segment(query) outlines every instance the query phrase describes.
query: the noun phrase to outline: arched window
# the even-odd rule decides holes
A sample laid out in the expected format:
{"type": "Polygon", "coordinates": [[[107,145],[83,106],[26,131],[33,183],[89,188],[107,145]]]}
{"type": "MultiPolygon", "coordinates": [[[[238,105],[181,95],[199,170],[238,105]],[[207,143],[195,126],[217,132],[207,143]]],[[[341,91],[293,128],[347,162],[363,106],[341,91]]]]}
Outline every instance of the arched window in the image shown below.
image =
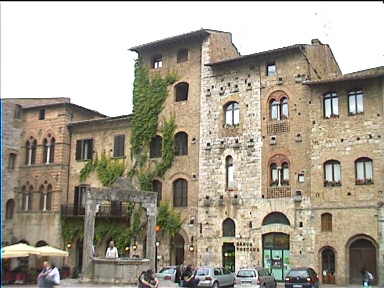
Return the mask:
{"type": "Polygon", "coordinates": [[[54,162],[55,146],[55,138],[52,137],[51,139],[50,146],[49,155],[48,157],[49,163],[53,163],[54,162]]]}
{"type": "Polygon", "coordinates": [[[178,83],[175,87],[175,101],[177,102],[189,100],[188,99],[189,84],[185,82],[180,82],[182,83],[178,83]]]}
{"type": "Polygon", "coordinates": [[[332,215],[329,213],[323,213],[321,216],[321,231],[324,232],[331,232],[332,230],[332,215]]]}
{"type": "Polygon", "coordinates": [[[228,218],[224,220],[222,224],[222,229],[223,237],[235,237],[235,223],[232,219],[228,218]]]}
{"type": "Polygon", "coordinates": [[[9,154],[8,165],[8,169],[13,170],[15,169],[16,163],[16,159],[17,155],[15,153],[11,153],[9,154]]]}
{"type": "Polygon", "coordinates": [[[158,158],[162,156],[162,137],[158,135],[152,139],[152,140],[150,144],[150,158],[158,158]]]}
{"type": "Polygon", "coordinates": [[[22,210],[25,211],[31,211],[32,209],[32,203],[33,187],[34,186],[30,185],[27,192],[25,186],[23,186],[22,191],[22,210]]]}
{"type": "Polygon", "coordinates": [[[324,109],[324,117],[327,118],[334,117],[338,117],[339,115],[339,110],[338,97],[336,93],[337,92],[329,92],[324,95],[323,105],[324,109]]]}
{"type": "Polygon", "coordinates": [[[225,160],[226,174],[226,189],[234,188],[234,170],[233,159],[231,156],[227,156],[225,160]]]}
{"type": "Polygon", "coordinates": [[[36,158],[36,153],[37,141],[31,137],[26,143],[26,154],[25,163],[26,165],[30,165],[35,164],[36,158]]]}
{"type": "Polygon", "coordinates": [[[273,99],[270,103],[271,115],[271,119],[274,120],[280,120],[280,103],[278,101],[274,100],[273,99]]]}
{"type": "Polygon", "coordinates": [[[278,186],[279,184],[279,174],[277,165],[274,163],[273,162],[270,166],[270,178],[271,176],[270,186],[278,186]]]}
{"type": "Polygon", "coordinates": [[[175,148],[175,155],[177,156],[184,155],[188,155],[188,134],[187,134],[184,132],[178,132],[175,136],[174,142],[175,148]]]}
{"type": "Polygon", "coordinates": [[[10,220],[11,219],[13,218],[15,202],[13,199],[9,199],[6,204],[6,219],[10,220]]]}
{"type": "Polygon", "coordinates": [[[157,193],[157,206],[161,205],[160,204],[161,199],[162,201],[162,182],[161,182],[157,180],[153,180],[152,183],[152,190],[157,193]]]}
{"type": "Polygon", "coordinates": [[[356,183],[357,185],[368,184],[373,184],[373,163],[371,159],[366,157],[358,158],[355,162],[356,179],[356,183]]]}
{"type": "Polygon", "coordinates": [[[52,185],[50,184],[49,183],[47,187],[47,191],[46,196],[47,194],[46,201],[46,210],[48,210],[48,211],[52,209],[52,185]]]}
{"type": "Polygon", "coordinates": [[[288,219],[283,213],[279,212],[273,212],[269,214],[263,219],[262,225],[277,224],[290,225],[290,223],[288,219]]]}
{"type": "Polygon", "coordinates": [[[273,162],[270,165],[270,186],[288,186],[289,184],[289,166],[288,162],[283,162],[280,168],[277,163],[273,162]]]}
{"type": "Polygon", "coordinates": [[[336,160],[329,160],[324,163],[324,186],[340,186],[341,184],[341,169],[340,162],[336,160]]]}
{"type": "Polygon", "coordinates": [[[287,119],[288,117],[288,98],[284,97],[283,99],[282,97],[281,104],[281,119],[287,119]]]}
{"type": "Polygon", "coordinates": [[[53,138],[45,138],[43,141],[44,150],[43,151],[43,163],[47,164],[55,162],[54,161],[55,142],[55,138],[51,137],[53,138]]]}
{"type": "Polygon", "coordinates": [[[176,207],[187,207],[188,203],[187,204],[188,185],[187,181],[184,179],[178,179],[173,182],[173,206],[176,207]]]}
{"type": "Polygon", "coordinates": [[[286,162],[282,164],[281,175],[281,184],[282,186],[286,186],[289,185],[289,164],[286,162]]]}
{"type": "Polygon", "coordinates": [[[48,150],[50,145],[49,144],[47,139],[45,138],[43,141],[43,163],[47,163],[45,164],[49,163],[48,156],[47,158],[48,154],[48,150]]]}
{"type": "Polygon", "coordinates": [[[40,203],[39,208],[41,211],[45,211],[46,209],[45,210],[46,204],[46,194],[44,190],[44,185],[41,185],[39,189],[40,203]]]}
{"type": "Polygon", "coordinates": [[[237,125],[239,124],[240,116],[240,110],[239,103],[235,102],[229,102],[225,107],[225,124],[231,126],[237,125]]]}

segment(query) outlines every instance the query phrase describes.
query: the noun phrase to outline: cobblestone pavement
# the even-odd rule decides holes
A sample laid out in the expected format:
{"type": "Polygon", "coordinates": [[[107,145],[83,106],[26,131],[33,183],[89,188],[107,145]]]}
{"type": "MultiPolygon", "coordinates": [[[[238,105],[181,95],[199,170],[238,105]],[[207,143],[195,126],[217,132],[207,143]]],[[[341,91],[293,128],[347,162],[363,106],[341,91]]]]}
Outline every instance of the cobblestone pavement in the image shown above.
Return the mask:
{"type": "MultiPolygon", "coordinates": [[[[67,287],[92,288],[90,287],[102,288],[106,287],[111,288],[135,288],[138,286],[130,285],[119,285],[101,284],[79,283],[78,279],[62,279],[60,286],[54,286],[58,288],[63,287],[67,287]]],[[[362,286],[358,285],[341,286],[335,285],[321,285],[321,288],[362,288],[362,286]]],[[[32,288],[32,287],[36,288],[37,286],[36,284],[34,285],[12,284],[14,285],[3,285],[0,287],[17,288],[32,288]]],[[[178,286],[174,283],[169,281],[160,281],[159,288],[174,288],[178,286]]],[[[284,288],[284,284],[278,282],[278,288],[284,288]]],[[[372,286],[372,288],[380,288],[376,286],[372,286]]]]}

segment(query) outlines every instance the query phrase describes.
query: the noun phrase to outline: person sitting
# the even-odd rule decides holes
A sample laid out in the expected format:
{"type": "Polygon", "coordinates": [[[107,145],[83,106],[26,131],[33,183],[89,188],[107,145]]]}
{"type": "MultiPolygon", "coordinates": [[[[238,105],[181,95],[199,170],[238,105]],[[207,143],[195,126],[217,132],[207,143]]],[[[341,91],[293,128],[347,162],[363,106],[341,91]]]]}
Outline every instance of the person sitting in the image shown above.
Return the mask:
{"type": "Polygon", "coordinates": [[[43,264],[43,268],[39,275],[37,280],[39,288],[51,288],[55,285],[59,285],[60,283],[60,274],[58,270],[53,264],[51,266],[48,261],[44,261],[43,264]]]}
{"type": "Polygon", "coordinates": [[[193,265],[188,265],[185,270],[183,274],[182,273],[183,287],[197,288],[199,281],[199,280],[200,279],[196,278],[197,270],[194,270],[192,266],[193,265]]]}
{"type": "Polygon", "coordinates": [[[159,282],[154,273],[152,269],[149,269],[149,270],[142,272],[140,276],[139,277],[139,288],[158,288],[159,282]]]}

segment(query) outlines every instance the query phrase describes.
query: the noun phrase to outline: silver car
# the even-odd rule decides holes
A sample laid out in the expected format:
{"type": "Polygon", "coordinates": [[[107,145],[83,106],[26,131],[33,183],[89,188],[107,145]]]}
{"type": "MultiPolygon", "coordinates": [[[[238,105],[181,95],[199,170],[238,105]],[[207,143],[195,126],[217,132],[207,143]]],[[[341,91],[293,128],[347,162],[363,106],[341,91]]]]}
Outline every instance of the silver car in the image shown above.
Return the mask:
{"type": "Polygon", "coordinates": [[[222,267],[198,267],[197,270],[196,279],[197,277],[200,281],[198,285],[200,287],[209,287],[216,288],[228,286],[233,286],[234,284],[235,278],[235,274],[222,267]]]}
{"type": "Polygon", "coordinates": [[[276,281],[274,277],[270,273],[268,270],[262,267],[253,267],[251,268],[243,268],[238,271],[236,275],[235,284],[235,288],[246,288],[250,287],[261,288],[259,287],[266,288],[276,288],[276,281]]]}
{"type": "Polygon", "coordinates": [[[157,273],[155,273],[156,278],[160,281],[164,280],[168,280],[173,282],[175,281],[176,267],[177,266],[168,266],[163,268],[157,273]]]}

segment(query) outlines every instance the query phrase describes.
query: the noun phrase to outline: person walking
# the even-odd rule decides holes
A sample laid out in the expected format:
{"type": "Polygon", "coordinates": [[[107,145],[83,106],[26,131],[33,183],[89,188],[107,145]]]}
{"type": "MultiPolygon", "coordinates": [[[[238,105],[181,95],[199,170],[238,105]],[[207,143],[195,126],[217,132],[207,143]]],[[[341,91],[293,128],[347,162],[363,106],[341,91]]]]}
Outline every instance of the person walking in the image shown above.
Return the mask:
{"type": "Polygon", "coordinates": [[[108,258],[112,259],[116,259],[120,256],[118,256],[118,251],[116,247],[114,247],[114,241],[111,240],[109,243],[109,247],[107,248],[106,255],[105,257],[108,258]]]}
{"type": "Polygon", "coordinates": [[[372,282],[374,278],[372,274],[368,271],[367,270],[364,266],[361,271],[362,281],[363,287],[370,287],[372,284],[372,282]]]}

